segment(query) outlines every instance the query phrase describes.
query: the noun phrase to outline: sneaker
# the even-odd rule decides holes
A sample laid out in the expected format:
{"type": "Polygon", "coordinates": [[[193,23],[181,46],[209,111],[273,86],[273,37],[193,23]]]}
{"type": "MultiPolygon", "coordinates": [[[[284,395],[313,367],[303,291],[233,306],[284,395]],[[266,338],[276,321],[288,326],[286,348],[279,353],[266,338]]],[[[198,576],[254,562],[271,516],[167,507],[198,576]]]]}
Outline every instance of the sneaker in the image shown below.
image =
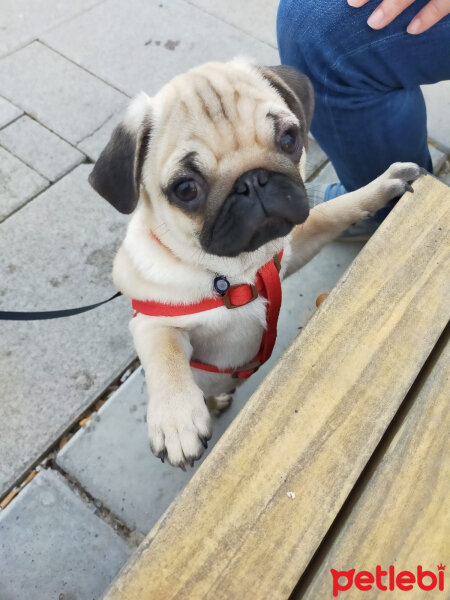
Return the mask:
{"type": "MultiPolygon", "coordinates": [[[[365,220],[353,224],[344,231],[336,238],[338,241],[353,242],[366,242],[378,228],[382,221],[389,211],[384,209],[373,216],[365,220]]],[[[346,189],[339,181],[338,183],[328,184],[327,183],[318,185],[313,183],[306,184],[309,206],[311,208],[347,193],[346,189]]]]}

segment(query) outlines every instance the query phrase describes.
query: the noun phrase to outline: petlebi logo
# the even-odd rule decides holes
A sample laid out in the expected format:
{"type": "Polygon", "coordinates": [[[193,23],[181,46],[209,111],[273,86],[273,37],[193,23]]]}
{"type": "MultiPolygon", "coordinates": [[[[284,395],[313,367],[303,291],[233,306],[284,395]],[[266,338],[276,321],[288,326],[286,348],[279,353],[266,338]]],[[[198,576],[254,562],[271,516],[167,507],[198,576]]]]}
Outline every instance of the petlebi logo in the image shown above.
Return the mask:
{"type": "Polygon", "coordinates": [[[356,573],[354,568],[347,571],[338,571],[334,569],[330,570],[332,576],[333,596],[337,597],[339,593],[347,591],[354,587],[359,590],[364,591],[375,589],[382,591],[392,591],[397,590],[408,591],[418,588],[426,592],[433,591],[444,591],[444,587],[445,565],[439,564],[437,567],[437,572],[423,569],[422,565],[418,565],[415,571],[409,571],[405,570],[396,572],[394,566],[390,565],[387,570],[383,570],[381,566],[377,565],[374,573],[367,571],[360,571],[356,573]]]}

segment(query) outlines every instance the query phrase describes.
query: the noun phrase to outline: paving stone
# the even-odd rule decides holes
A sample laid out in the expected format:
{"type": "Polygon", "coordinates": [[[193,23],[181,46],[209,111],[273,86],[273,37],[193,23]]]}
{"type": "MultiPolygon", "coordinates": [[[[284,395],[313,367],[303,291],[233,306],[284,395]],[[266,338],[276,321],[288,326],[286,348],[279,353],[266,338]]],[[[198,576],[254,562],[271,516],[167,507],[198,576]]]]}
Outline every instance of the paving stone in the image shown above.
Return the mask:
{"type": "Polygon", "coordinates": [[[0,222],[48,186],[48,181],[2,147],[0,147],[0,222]]]}
{"type": "MultiPolygon", "coordinates": [[[[39,42],[35,42],[0,61],[0,93],[55,133],[74,144],[88,136],[104,122],[108,115],[116,111],[124,103],[125,96],[39,42]]],[[[96,41],[97,54],[103,56],[103,52],[98,52],[98,40],[96,41]]]]}
{"type": "Polygon", "coordinates": [[[182,0],[161,1],[157,0],[108,0],[80,16],[46,34],[42,38],[47,44],[107,82],[131,95],[143,90],[150,94],[154,93],[165,83],[175,75],[201,63],[212,60],[227,60],[237,55],[248,55],[265,64],[278,64],[279,58],[275,49],[241,32],[234,27],[220,21],[194,6],[182,0]]]}
{"type": "Polygon", "coordinates": [[[320,147],[315,139],[309,135],[307,156],[306,171],[306,180],[311,179],[315,174],[327,161],[327,156],[320,147]]]}
{"type": "MultiPolygon", "coordinates": [[[[131,311],[127,300],[120,298],[93,311],[64,319],[26,322],[0,322],[0,373],[1,405],[0,434],[0,495],[34,462],[129,363],[135,356],[127,326],[131,311]]],[[[110,274],[113,257],[124,234],[127,218],[117,212],[91,189],[87,180],[92,165],[81,165],[0,225],[0,306],[2,310],[50,310],[80,306],[108,298],[114,291],[110,274]]]]}
{"type": "Polygon", "coordinates": [[[313,180],[313,184],[334,183],[338,181],[338,177],[336,172],[331,162],[328,162],[320,171],[317,175],[313,180]]]}
{"type": "Polygon", "coordinates": [[[277,48],[276,29],[276,19],[279,0],[246,0],[246,3],[239,0],[229,0],[226,3],[221,0],[188,0],[193,4],[224,21],[233,25],[246,33],[271,45],[277,48]]]}
{"type": "Polygon", "coordinates": [[[0,128],[1,128],[13,121],[17,118],[23,114],[23,111],[9,102],[5,99],[0,97],[0,128]]]}
{"type": "Polygon", "coordinates": [[[51,181],[55,181],[84,160],[84,155],[62,139],[29,117],[24,116],[0,131],[0,144],[28,165],[51,181]]]}
{"type": "MultiPolygon", "coordinates": [[[[159,461],[150,452],[144,420],[147,398],[143,372],[139,368],[87,424],[83,429],[78,432],[60,452],[57,458],[58,465],[77,479],[88,492],[109,508],[131,528],[137,527],[143,534],[147,533],[191,477],[198,467],[185,473],[159,461]]],[[[246,401],[294,338],[316,310],[315,300],[319,294],[329,291],[360,249],[362,244],[336,244],[329,246],[300,272],[294,275],[283,284],[283,302],[278,329],[278,340],[272,358],[238,390],[233,401],[232,408],[215,420],[213,437],[209,446],[209,451],[246,401]]]]}
{"type": "Polygon", "coordinates": [[[113,129],[120,123],[123,118],[126,106],[129,101],[123,103],[124,104],[119,111],[109,116],[101,127],[96,130],[92,134],[81,141],[78,146],[91,160],[96,161],[101,152],[104,148],[109,140],[113,129]]]}
{"type": "Polygon", "coordinates": [[[429,145],[428,145],[432,161],[434,173],[438,173],[441,168],[445,162],[446,158],[445,153],[440,150],[430,143],[429,145]]]}
{"type": "Polygon", "coordinates": [[[20,47],[38,37],[40,33],[80,13],[102,0],[79,0],[71,2],[56,0],[3,0],[1,6],[2,17],[1,22],[0,56],[20,47]]]}
{"type": "Polygon", "coordinates": [[[41,471],[0,515],[0,597],[4,600],[19,600],[23,598],[33,598],[37,600],[100,600],[104,591],[132,552],[132,548],[107,524],[94,514],[93,507],[87,504],[71,490],[62,476],[54,471],[41,471]]]}
{"type": "Polygon", "coordinates": [[[427,109],[427,113],[428,135],[439,147],[447,153],[450,152],[450,121],[449,117],[450,111],[450,80],[431,85],[421,86],[425,97],[427,109]]]}

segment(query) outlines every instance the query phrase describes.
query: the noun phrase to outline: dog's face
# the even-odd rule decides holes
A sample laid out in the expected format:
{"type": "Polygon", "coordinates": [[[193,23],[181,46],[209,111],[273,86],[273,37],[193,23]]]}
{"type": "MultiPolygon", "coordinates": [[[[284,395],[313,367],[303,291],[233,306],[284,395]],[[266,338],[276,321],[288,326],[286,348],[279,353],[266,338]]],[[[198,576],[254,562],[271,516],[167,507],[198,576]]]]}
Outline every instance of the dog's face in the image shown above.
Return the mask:
{"type": "Polygon", "coordinates": [[[177,238],[210,254],[233,257],[245,252],[252,252],[273,239],[287,235],[295,224],[301,223],[308,217],[308,206],[299,166],[305,147],[313,109],[312,85],[305,76],[288,67],[261,67],[240,61],[226,63],[209,63],[176,77],[152,99],[142,94],[133,101],[123,122],[114,132],[110,141],[98,160],[90,177],[90,182],[97,191],[123,213],[132,213],[140,196],[153,212],[155,221],[177,238]]]}

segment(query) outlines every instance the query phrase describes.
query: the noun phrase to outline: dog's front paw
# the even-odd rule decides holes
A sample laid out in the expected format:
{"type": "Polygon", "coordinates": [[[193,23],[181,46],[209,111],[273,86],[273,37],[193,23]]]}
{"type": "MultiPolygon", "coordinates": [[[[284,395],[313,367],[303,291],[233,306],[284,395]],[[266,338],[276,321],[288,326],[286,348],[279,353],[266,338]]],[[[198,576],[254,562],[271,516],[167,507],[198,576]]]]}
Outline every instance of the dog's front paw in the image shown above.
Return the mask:
{"type": "Polygon", "coordinates": [[[415,163],[398,162],[392,164],[383,175],[379,178],[384,202],[385,204],[392,200],[400,198],[406,191],[414,192],[411,184],[421,175],[427,172],[415,163]]]}
{"type": "Polygon", "coordinates": [[[362,208],[368,212],[367,217],[388,204],[388,203],[401,197],[407,191],[413,192],[412,183],[421,175],[426,172],[415,163],[406,163],[398,162],[392,164],[386,171],[371,184],[369,184],[370,189],[370,193],[365,197],[362,208]]]}
{"type": "Polygon", "coordinates": [[[393,163],[381,177],[386,186],[387,193],[391,200],[401,196],[407,191],[413,192],[413,189],[411,185],[418,177],[427,172],[415,163],[398,162],[397,163],[393,163]]]}
{"type": "Polygon", "coordinates": [[[167,459],[170,464],[185,470],[187,464],[193,465],[195,460],[199,459],[207,446],[207,442],[211,438],[212,424],[210,415],[202,394],[200,390],[196,389],[190,393],[173,395],[169,398],[150,399],[147,415],[148,433],[152,452],[163,461],[167,459]]]}

